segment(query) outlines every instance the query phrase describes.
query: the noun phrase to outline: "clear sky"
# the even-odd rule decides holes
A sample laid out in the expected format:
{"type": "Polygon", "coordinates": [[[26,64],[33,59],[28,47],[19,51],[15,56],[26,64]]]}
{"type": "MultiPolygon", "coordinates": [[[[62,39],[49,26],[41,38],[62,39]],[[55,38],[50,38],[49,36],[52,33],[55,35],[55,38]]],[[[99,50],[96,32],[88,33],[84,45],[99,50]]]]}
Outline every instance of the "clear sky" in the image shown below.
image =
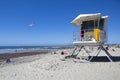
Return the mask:
{"type": "Polygon", "coordinates": [[[109,21],[108,26],[109,43],[120,43],[120,1],[118,0],[0,0],[0,45],[3,46],[9,46],[16,45],[14,46],[25,45],[59,45],[68,44],[72,43],[72,34],[74,30],[77,30],[77,27],[75,27],[70,23],[74,18],[80,14],[85,13],[102,13],[102,15],[109,15],[110,17],[109,21]]]}

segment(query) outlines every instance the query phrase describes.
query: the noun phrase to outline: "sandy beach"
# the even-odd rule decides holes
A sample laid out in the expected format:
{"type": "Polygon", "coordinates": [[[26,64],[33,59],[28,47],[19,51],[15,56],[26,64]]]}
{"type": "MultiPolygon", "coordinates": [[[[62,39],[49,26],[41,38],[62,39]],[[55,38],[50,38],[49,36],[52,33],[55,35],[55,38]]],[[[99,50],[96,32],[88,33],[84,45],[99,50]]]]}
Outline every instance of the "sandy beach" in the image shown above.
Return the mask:
{"type": "MultiPolygon", "coordinates": [[[[112,49],[109,50],[112,56],[117,57],[117,60],[113,62],[99,61],[101,62],[93,61],[95,62],[86,63],[74,62],[74,59],[72,58],[64,60],[66,61],[61,61],[61,58],[65,56],[66,55],[60,55],[61,51],[65,51],[69,53],[69,52],[73,51],[71,49],[67,49],[61,50],[56,51],[56,54],[51,54],[51,53],[39,55],[25,56],[24,58],[23,56],[18,58],[13,58],[11,59],[11,63],[5,63],[5,61],[3,61],[0,65],[0,80],[119,80],[120,78],[119,73],[120,75],[120,48],[115,48],[114,47],[115,51],[112,51],[112,49]]],[[[100,55],[102,53],[101,51],[100,55]]]]}

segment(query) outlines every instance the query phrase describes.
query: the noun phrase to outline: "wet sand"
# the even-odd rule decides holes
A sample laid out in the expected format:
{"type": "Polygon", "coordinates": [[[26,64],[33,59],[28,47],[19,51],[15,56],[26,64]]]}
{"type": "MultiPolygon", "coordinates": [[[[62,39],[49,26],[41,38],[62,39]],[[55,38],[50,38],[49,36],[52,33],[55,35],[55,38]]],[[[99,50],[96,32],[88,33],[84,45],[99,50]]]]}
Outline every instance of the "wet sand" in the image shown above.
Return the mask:
{"type": "Polygon", "coordinates": [[[43,54],[49,53],[46,51],[42,51],[44,52],[29,52],[17,53],[12,53],[0,54],[0,61],[3,61],[10,58],[16,58],[26,56],[38,55],[43,54]]]}

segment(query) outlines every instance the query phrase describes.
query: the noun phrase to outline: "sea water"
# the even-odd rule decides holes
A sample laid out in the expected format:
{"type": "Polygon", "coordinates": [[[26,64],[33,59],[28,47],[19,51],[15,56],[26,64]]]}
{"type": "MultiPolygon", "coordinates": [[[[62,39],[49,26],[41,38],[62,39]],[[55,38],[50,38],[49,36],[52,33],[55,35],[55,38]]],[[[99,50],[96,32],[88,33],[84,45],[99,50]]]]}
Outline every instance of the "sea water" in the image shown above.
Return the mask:
{"type": "Polygon", "coordinates": [[[50,46],[0,46],[0,54],[10,53],[8,54],[13,53],[20,53],[25,52],[38,51],[50,51],[48,52],[53,51],[54,51],[60,47],[50,46]]]}

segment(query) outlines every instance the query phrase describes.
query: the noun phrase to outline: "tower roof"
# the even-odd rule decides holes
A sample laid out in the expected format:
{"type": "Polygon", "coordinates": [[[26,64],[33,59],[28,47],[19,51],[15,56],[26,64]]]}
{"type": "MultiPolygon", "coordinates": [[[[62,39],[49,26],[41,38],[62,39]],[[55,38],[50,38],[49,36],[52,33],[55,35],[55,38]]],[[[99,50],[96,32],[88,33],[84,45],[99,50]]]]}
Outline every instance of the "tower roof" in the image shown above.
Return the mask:
{"type": "Polygon", "coordinates": [[[103,18],[108,18],[108,16],[101,16],[101,13],[96,13],[94,14],[81,14],[76,17],[71,23],[75,25],[76,26],[81,26],[82,22],[84,21],[97,20],[102,18],[105,19],[103,18]]]}

